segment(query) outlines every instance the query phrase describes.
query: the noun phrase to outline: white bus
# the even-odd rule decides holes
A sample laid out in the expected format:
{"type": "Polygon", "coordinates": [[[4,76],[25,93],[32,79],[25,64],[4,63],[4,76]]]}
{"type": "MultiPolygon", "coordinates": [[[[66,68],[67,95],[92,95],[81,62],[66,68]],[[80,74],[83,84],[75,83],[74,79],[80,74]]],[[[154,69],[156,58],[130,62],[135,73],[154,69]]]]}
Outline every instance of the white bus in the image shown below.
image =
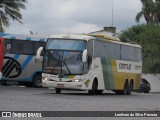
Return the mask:
{"type": "MultiPolygon", "coordinates": [[[[28,86],[40,87],[41,85],[41,78],[42,68],[42,64],[35,63],[35,56],[38,48],[44,46],[45,44],[45,37],[37,35],[18,35],[1,33],[0,36],[4,38],[4,56],[2,72],[2,76],[1,83],[4,84],[10,84],[15,83],[22,84],[28,86]]],[[[42,60],[42,55],[41,58],[42,60]]]]}
{"type": "MultiPolygon", "coordinates": [[[[125,94],[130,95],[133,90],[138,90],[140,85],[140,81],[142,68],[141,46],[136,44],[126,43],[120,41],[116,38],[103,36],[94,35],[99,37],[84,35],[79,35],[63,34],[61,35],[53,35],[48,38],[46,43],[46,47],[44,49],[43,65],[42,74],[42,85],[46,87],[52,87],[56,89],[56,93],[61,93],[61,90],[65,89],[84,90],[88,90],[88,94],[101,94],[105,90],[109,90],[113,91],[117,94],[125,94]]],[[[37,59],[39,59],[40,54],[43,48],[39,48],[37,52],[37,59]]]]}

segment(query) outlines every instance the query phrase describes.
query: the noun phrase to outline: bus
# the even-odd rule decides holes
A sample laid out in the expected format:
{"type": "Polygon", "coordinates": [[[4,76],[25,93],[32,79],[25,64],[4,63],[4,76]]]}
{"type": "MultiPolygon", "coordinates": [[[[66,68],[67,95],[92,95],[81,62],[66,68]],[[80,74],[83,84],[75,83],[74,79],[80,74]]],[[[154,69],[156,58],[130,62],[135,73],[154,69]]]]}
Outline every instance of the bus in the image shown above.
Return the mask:
{"type": "Polygon", "coordinates": [[[39,60],[41,51],[44,50],[44,53],[42,67],[42,86],[48,87],[55,88],[56,93],[61,93],[61,90],[65,89],[82,90],[87,90],[89,94],[93,95],[96,94],[101,94],[105,90],[109,90],[113,91],[118,94],[130,95],[133,90],[138,90],[140,86],[140,82],[142,67],[141,46],[137,44],[133,43],[126,43],[122,42],[117,38],[98,35],[85,35],[63,34],[57,35],[52,35],[47,39],[45,48],[42,47],[38,49],[36,59],[39,60]]]}
{"type": "Polygon", "coordinates": [[[3,63],[4,49],[4,39],[0,37],[0,80],[2,77],[2,69],[3,63]]]}
{"type": "MultiPolygon", "coordinates": [[[[37,49],[45,45],[45,36],[37,35],[31,35],[11,34],[1,33],[0,36],[4,38],[4,57],[2,71],[2,75],[1,84],[18,84],[16,83],[30,87],[31,86],[37,87],[41,87],[42,77],[41,78],[42,70],[42,64],[40,63],[35,63],[35,58],[37,49]]],[[[41,58],[42,60],[42,55],[41,58]]]]}

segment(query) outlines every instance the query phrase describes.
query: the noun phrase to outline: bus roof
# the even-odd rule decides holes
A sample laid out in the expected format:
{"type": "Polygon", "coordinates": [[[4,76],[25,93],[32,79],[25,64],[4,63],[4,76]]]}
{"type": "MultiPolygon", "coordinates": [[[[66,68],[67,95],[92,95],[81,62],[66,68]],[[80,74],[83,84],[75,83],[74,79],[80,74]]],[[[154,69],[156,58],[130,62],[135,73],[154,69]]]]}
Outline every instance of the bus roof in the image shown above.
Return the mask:
{"type": "Polygon", "coordinates": [[[30,34],[14,34],[0,33],[0,37],[2,37],[6,39],[12,39],[25,40],[39,41],[40,41],[44,42],[45,40],[48,36],[49,35],[45,35],[33,34],[34,35],[30,34]]]}
{"type": "Polygon", "coordinates": [[[86,40],[87,41],[91,39],[95,39],[95,37],[85,35],[77,34],[53,34],[55,35],[50,35],[49,38],[59,38],[63,39],[61,38],[68,39],[74,39],[77,40],[75,39],[80,40],[78,39],[86,40]]]}
{"type": "Polygon", "coordinates": [[[61,38],[68,39],[82,40],[86,40],[87,41],[93,39],[91,40],[105,41],[114,43],[119,44],[121,44],[129,46],[137,47],[141,48],[141,46],[135,43],[122,42],[117,38],[116,40],[116,37],[113,37],[101,35],[95,36],[91,34],[92,35],[88,34],[84,35],[78,34],[53,34],[55,35],[50,35],[49,38],[56,38],[63,39],[61,38]]]}

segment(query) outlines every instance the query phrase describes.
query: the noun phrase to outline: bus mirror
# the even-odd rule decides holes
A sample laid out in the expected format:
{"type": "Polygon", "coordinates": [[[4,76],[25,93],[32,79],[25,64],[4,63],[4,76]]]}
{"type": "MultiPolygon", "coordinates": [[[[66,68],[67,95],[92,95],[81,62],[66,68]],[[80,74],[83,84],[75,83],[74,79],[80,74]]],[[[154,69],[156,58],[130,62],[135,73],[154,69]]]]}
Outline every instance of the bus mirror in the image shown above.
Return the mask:
{"type": "Polygon", "coordinates": [[[43,52],[43,47],[40,47],[37,51],[36,58],[35,59],[35,63],[41,63],[42,62],[40,58],[42,57],[40,57],[41,55],[42,50],[43,52]]]}
{"type": "Polygon", "coordinates": [[[87,62],[87,50],[86,48],[83,52],[82,57],[82,62],[85,62],[83,63],[87,62]]]}

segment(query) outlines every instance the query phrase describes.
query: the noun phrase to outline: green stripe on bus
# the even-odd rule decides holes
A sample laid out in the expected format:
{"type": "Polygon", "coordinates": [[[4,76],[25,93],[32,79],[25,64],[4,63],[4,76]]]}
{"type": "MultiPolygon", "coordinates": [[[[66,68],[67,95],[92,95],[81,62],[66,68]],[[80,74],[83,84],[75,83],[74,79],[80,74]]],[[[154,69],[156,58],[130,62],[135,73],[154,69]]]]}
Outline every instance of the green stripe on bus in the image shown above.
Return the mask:
{"type": "Polygon", "coordinates": [[[113,71],[112,66],[112,61],[111,60],[107,60],[108,72],[108,77],[110,85],[110,89],[114,89],[114,81],[113,72],[114,72],[116,71],[113,71]]]}
{"type": "Polygon", "coordinates": [[[101,59],[101,61],[103,72],[104,83],[105,85],[105,89],[114,89],[114,81],[112,67],[111,60],[101,59]]]}
{"type": "Polygon", "coordinates": [[[108,75],[107,63],[106,59],[101,59],[101,62],[103,71],[103,75],[104,81],[105,89],[109,89],[109,81],[108,77],[107,79],[108,75]]]}

